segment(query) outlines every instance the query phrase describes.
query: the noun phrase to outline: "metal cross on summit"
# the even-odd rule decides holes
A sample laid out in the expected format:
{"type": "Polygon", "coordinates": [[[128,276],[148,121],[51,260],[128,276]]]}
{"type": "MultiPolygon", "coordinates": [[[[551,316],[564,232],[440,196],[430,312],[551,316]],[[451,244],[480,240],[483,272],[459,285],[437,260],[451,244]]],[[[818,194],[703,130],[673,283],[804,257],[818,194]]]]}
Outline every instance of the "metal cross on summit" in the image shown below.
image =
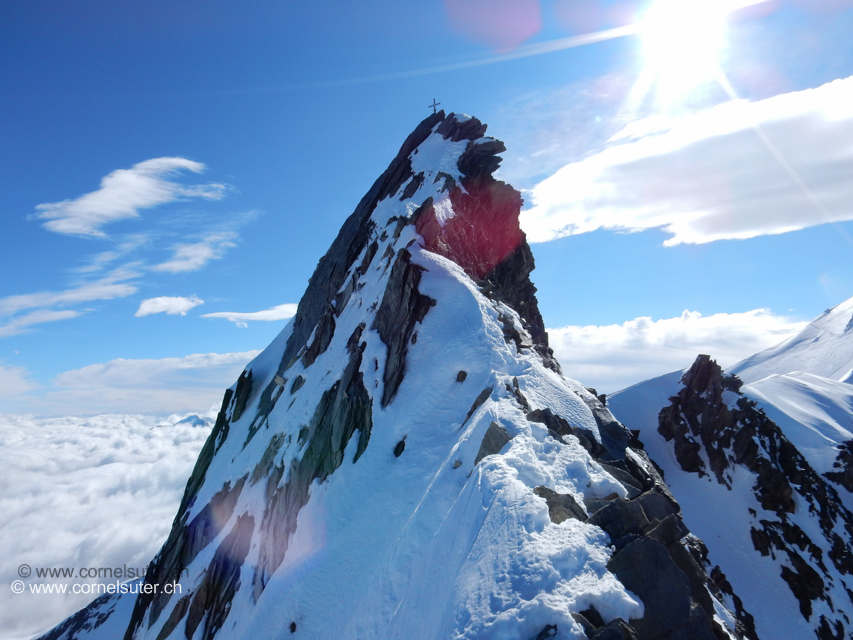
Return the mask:
{"type": "Polygon", "coordinates": [[[441,104],[436,102],[435,97],[433,100],[433,104],[427,106],[433,108],[434,115],[436,112],[436,107],[441,104]]]}

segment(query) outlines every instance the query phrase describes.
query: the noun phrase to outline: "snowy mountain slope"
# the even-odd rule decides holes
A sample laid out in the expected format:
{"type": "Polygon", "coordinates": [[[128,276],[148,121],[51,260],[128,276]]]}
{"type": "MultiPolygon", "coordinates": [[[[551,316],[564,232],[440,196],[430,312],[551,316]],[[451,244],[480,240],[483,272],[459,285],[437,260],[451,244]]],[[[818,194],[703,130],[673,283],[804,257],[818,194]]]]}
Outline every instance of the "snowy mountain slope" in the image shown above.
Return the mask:
{"type": "Polygon", "coordinates": [[[825,312],[804,328],[801,332],[776,346],[754,355],[727,369],[746,383],[752,383],[774,374],[784,375],[796,371],[805,372],[843,382],[853,383],[853,297],[825,312]]]}
{"type": "Polygon", "coordinates": [[[853,508],[853,385],[853,297],[825,312],[794,337],[772,348],[746,359],[728,370],[747,383],[743,390],[783,431],[819,474],[832,481],[848,508],[853,508]]]}
{"type": "MultiPolygon", "coordinates": [[[[805,376],[775,376],[742,388],[736,376],[725,377],[709,356],[700,356],[690,369],[641,383],[611,396],[607,404],[630,428],[638,430],[651,458],[661,465],[667,482],[681,505],[686,525],[707,543],[710,562],[723,570],[743,606],[753,615],[758,637],[776,639],[847,638],[851,637],[851,614],[853,610],[853,517],[833,484],[820,475],[829,462],[821,451],[821,438],[837,438],[843,431],[817,424],[814,411],[803,416],[803,407],[819,408],[828,380],[805,376]],[[766,414],[750,395],[762,393],[787,397],[791,414],[812,422],[812,429],[780,412],[766,414]],[[812,458],[824,465],[812,467],[812,458]],[[781,418],[778,426],[771,418],[781,418]]],[[[843,404],[842,383],[833,383],[837,409],[843,404]]],[[[728,603],[736,610],[739,604],[732,598],[728,603]]]]}
{"type": "Polygon", "coordinates": [[[705,546],[683,526],[679,508],[644,451],[598,399],[577,382],[563,378],[549,348],[529,276],[534,260],[517,222],[522,199],[514,189],[491,178],[503,147],[476,119],[440,112],[422,122],[346,223],[314,273],[294,319],[225,394],[221,412],[191,476],[168,539],[146,574],[147,593],[106,598],[44,639],[99,638],[98,617],[115,626],[126,620],[124,639],[209,638],[473,639],[622,638],[657,640],[742,638],[748,631],[722,603],[725,576],[708,577],[705,546]],[[174,596],[162,589],[177,582],[174,596]]]}
{"type": "Polygon", "coordinates": [[[853,439],[853,385],[802,372],[793,372],[785,375],[772,375],[743,387],[742,391],[752,399],[759,402],[758,406],[780,427],[788,438],[807,459],[816,472],[836,483],[839,494],[849,508],[853,510],[853,479],[848,471],[847,461],[850,456],[850,444],[853,439]]]}

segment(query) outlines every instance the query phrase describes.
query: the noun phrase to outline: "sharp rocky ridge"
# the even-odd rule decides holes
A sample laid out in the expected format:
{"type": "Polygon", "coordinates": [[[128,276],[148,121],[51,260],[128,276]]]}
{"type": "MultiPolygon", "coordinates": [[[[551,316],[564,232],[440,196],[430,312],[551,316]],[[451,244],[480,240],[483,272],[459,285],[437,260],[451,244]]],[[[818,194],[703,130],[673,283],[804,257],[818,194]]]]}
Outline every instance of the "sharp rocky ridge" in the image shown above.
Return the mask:
{"type": "Polygon", "coordinates": [[[102,597],[42,637],[46,639],[304,638],[511,639],[582,638],[655,640],[756,638],[749,613],[732,599],[730,586],[718,568],[712,577],[704,544],[687,530],[678,504],[640,442],[613,415],[593,390],[563,376],[549,346],[530,277],[534,259],[517,221],[522,202],[519,192],[493,177],[505,147],[475,118],[440,112],[422,121],[351,215],[312,276],[294,318],[268,348],[252,361],[225,395],[216,423],[188,482],[169,537],[149,567],[141,593],[102,597]]]}

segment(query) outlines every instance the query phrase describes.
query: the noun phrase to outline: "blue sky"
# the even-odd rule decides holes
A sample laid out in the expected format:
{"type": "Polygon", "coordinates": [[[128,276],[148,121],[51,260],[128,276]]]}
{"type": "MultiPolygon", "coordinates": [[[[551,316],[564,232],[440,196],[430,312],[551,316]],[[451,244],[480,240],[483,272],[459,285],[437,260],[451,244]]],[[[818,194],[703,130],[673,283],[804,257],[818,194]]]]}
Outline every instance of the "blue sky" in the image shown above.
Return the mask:
{"type": "Polygon", "coordinates": [[[728,15],[722,48],[712,57],[722,76],[710,75],[702,60],[677,49],[702,40],[702,33],[667,25],[684,36],[655,68],[639,34],[563,49],[546,43],[630,25],[646,16],[650,3],[588,0],[445,0],[441,2],[316,3],[195,1],[139,2],[7,0],[0,4],[0,195],[0,413],[69,413],[206,411],[254,354],[276,336],[343,221],[437,98],[443,109],[477,115],[508,148],[499,176],[522,190],[529,207],[523,223],[533,244],[540,304],[567,375],[609,391],[687,365],[700,350],[718,356],[724,366],[776,342],[828,307],[853,296],[853,94],[853,3],[843,0],[762,2],[728,15]],[[539,45],[556,51],[524,57],[539,45]],[[684,60],[687,71],[666,66],[684,60]]]}

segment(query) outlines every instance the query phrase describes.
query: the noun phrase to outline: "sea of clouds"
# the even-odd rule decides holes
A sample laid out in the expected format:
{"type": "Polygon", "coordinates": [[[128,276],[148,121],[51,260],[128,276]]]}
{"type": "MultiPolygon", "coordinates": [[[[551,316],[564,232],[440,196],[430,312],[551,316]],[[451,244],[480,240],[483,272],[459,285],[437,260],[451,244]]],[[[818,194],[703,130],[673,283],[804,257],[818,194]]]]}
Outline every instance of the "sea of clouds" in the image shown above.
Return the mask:
{"type": "Polygon", "coordinates": [[[163,417],[113,414],[87,417],[39,418],[17,415],[0,415],[0,514],[0,553],[4,559],[0,573],[0,583],[5,591],[0,601],[0,640],[21,639],[51,627],[95,599],[90,595],[70,593],[71,584],[99,582],[95,579],[37,578],[37,568],[145,567],[166,539],[188,478],[210,430],[213,414],[203,414],[203,426],[181,421],[185,415],[163,417]],[[38,583],[69,584],[68,594],[30,594],[29,585],[38,583]],[[9,589],[15,580],[22,580],[28,589],[16,595],[9,589]],[[29,578],[18,573],[23,564],[31,568],[29,578]]]}

